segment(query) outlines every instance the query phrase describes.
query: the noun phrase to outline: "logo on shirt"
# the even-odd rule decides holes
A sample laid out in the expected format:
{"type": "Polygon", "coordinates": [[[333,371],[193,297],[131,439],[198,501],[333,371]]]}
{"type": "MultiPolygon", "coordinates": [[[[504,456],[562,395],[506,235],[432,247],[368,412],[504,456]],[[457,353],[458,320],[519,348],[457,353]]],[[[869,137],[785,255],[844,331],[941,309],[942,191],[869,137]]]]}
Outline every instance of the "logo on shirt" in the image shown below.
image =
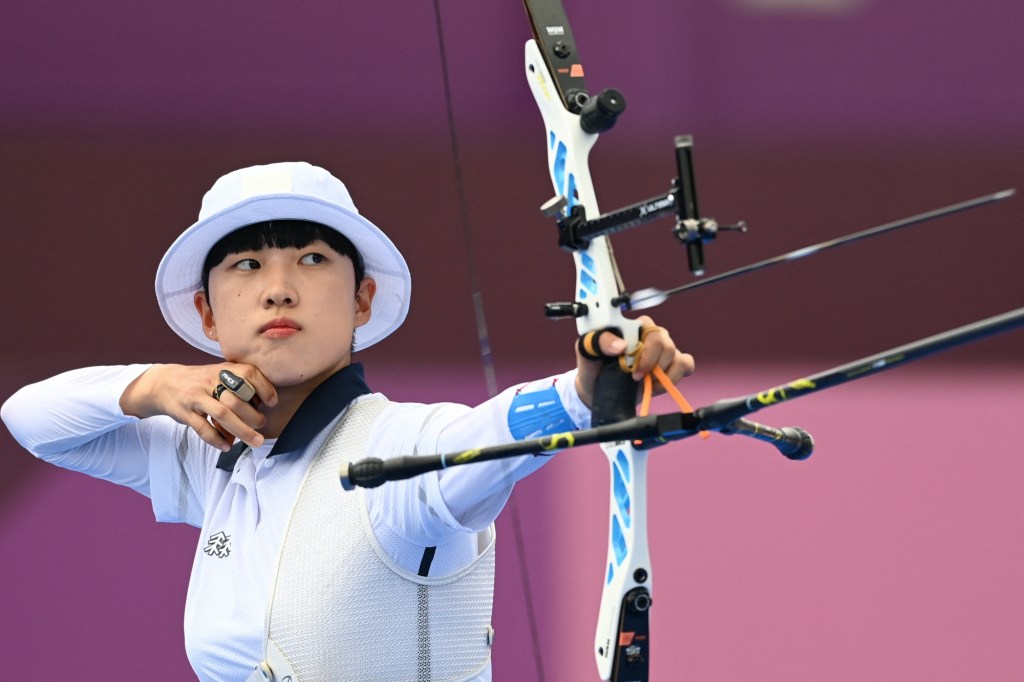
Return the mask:
{"type": "Polygon", "coordinates": [[[230,536],[221,531],[210,536],[207,544],[203,551],[210,556],[220,558],[226,558],[230,553],[230,536]]]}

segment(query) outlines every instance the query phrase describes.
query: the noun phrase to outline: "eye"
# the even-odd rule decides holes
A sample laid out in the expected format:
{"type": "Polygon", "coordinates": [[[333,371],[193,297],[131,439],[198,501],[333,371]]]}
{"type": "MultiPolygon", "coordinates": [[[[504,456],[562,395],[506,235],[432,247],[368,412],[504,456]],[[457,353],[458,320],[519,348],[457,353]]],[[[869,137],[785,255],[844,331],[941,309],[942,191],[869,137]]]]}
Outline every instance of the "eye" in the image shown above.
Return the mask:
{"type": "Polygon", "coordinates": [[[299,262],[305,265],[314,265],[326,261],[326,257],[322,254],[315,252],[305,254],[301,257],[299,262]]]}
{"type": "Polygon", "coordinates": [[[235,263],[233,267],[240,270],[247,271],[260,269],[261,265],[257,260],[249,258],[242,259],[235,263]]]}

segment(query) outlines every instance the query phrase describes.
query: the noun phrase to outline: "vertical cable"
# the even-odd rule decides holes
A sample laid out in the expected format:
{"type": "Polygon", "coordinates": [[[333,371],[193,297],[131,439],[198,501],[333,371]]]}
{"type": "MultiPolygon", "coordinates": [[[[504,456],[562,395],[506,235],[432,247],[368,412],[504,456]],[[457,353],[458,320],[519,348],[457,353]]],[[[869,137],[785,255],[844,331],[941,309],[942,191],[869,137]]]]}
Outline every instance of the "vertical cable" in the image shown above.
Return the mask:
{"type": "MultiPolygon", "coordinates": [[[[443,77],[444,92],[460,219],[465,250],[467,255],[469,275],[478,340],[488,396],[493,398],[498,392],[492,353],[484,311],[483,299],[476,267],[475,251],[468,219],[468,213],[452,99],[446,50],[439,0],[433,0],[438,43],[443,77]]],[[[507,503],[506,512],[509,516],[515,543],[526,606],[527,618],[538,682],[545,682],[545,678],[533,602],[531,585],[525,557],[525,546],[515,494],[507,503]]]]}
{"type": "Polygon", "coordinates": [[[453,161],[459,213],[464,245],[467,256],[469,275],[478,340],[485,377],[488,396],[492,397],[497,394],[497,385],[483,303],[476,266],[476,260],[474,246],[469,225],[467,204],[454,115],[439,0],[433,0],[443,80],[451,151],[453,161]]]}

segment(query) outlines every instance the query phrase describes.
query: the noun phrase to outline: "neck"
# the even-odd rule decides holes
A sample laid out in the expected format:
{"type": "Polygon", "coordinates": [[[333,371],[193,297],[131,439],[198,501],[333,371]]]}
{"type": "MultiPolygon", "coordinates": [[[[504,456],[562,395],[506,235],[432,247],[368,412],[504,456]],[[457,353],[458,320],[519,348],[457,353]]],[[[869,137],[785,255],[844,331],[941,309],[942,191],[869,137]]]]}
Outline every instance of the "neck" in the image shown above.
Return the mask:
{"type": "Polygon", "coordinates": [[[258,431],[267,439],[278,438],[306,399],[328,378],[349,364],[348,361],[340,367],[334,367],[308,380],[292,385],[276,387],[278,399],[276,404],[272,407],[261,405],[259,410],[267,419],[266,424],[258,431]]]}
{"type": "Polygon", "coordinates": [[[278,388],[278,402],[273,408],[263,405],[258,409],[266,418],[266,422],[259,432],[267,439],[278,438],[286,426],[291,420],[303,402],[314,389],[296,391],[297,387],[278,388]]]}

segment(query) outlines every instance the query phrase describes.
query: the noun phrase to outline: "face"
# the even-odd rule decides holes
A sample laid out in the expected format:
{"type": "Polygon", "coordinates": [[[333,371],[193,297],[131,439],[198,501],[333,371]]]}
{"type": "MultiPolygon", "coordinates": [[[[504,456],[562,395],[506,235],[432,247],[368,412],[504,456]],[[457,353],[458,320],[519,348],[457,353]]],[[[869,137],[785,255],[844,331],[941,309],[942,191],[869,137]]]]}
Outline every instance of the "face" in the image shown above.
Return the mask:
{"type": "Polygon", "coordinates": [[[201,316],[205,333],[219,343],[226,360],[254,365],[278,388],[308,383],[316,384],[350,363],[353,332],[370,319],[375,282],[368,277],[356,288],[352,262],[319,240],[303,248],[265,248],[229,255],[209,273],[209,304],[201,291],[196,294],[195,305],[201,316]]]}

